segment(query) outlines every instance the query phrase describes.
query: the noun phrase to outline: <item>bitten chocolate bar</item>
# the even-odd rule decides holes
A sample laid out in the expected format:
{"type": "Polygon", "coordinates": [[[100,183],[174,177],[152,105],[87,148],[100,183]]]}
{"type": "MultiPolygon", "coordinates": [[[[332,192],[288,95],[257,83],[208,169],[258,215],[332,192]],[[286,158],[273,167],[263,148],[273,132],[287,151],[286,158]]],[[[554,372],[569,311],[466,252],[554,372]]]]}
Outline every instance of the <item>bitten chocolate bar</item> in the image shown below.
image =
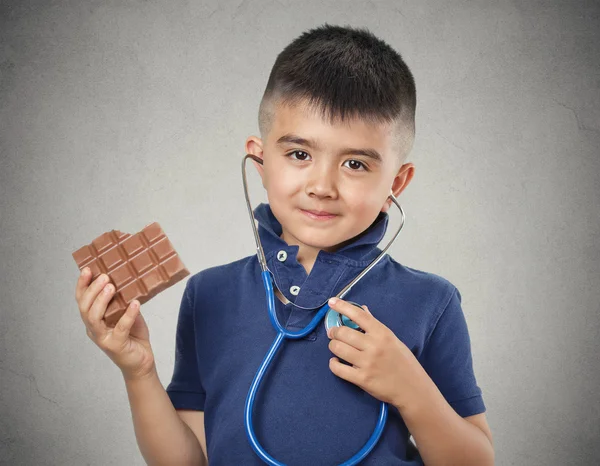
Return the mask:
{"type": "Polygon", "coordinates": [[[71,254],[81,271],[86,266],[92,270],[92,281],[103,273],[107,274],[116,291],[108,305],[104,318],[107,325],[113,327],[124,313],[131,301],[136,299],[143,304],[162,291],[180,281],[189,274],[169,240],[158,223],[154,222],[146,226],[139,232],[133,235],[114,230],[105,233],[95,239],[88,245],[82,247],[71,254]]]}

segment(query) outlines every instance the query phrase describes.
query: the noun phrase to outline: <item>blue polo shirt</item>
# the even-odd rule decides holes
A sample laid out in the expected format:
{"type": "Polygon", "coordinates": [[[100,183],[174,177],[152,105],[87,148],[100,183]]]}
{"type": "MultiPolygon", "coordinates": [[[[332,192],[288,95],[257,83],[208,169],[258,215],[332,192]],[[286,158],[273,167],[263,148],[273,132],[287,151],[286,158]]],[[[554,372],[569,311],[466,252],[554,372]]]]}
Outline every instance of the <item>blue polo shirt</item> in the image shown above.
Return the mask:
{"type": "MultiPolygon", "coordinates": [[[[237,261],[198,272],[188,279],[181,302],[176,333],[176,351],[173,377],[166,390],[175,408],[204,411],[208,456],[211,466],[263,465],[251,448],[244,429],[244,403],[253,378],[277,334],[269,319],[260,267],[255,254],[237,261]]],[[[261,444],[272,457],[287,465],[336,465],[348,460],[366,443],[376,425],[380,402],[353,384],[337,377],[329,370],[329,341],[323,323],[302,340],[285,340],[266,373],[256,398],[254,410],[254,429],[261,444]]],[[[455,286],[443,277],[404,266],[387,255],[343,298],[368,306],[375,317],[389,328],[412,351],[453,409],[463,417],[485,412],[485,405],[474,375],[468,330],[461,306],[461,295],[455,286]]],[[[309,276],[297,259],[298,246],[290,246],[280,238],[283,229],[266,203],[254,209],[267,262],[280,290],[289,301],[303,307],[317,307],[336,294],[377,256],[388,222],[388,215],[382,212],[371,226],[351,243],[334,253],[320,251],[309,276]]],[[[361,465],[417,465],[424,464],[409,442],[409,433],[397,409],[390,405],[386,426],[378,443],[361,465]]],[[[289,329],[303,329],[316,312],[286,305],[275,299],[279,321],[289,329]]]]}

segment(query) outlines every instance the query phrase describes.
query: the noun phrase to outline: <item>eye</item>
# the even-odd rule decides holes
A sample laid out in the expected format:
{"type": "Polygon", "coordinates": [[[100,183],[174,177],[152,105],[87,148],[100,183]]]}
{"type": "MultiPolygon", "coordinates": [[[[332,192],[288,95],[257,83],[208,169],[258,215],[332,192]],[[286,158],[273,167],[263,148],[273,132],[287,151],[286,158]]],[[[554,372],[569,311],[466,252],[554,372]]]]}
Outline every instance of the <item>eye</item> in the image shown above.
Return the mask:
{"type": "Polygon", "coordinates": [[[303,151],[297,150],[294,151],[287,154],[287,156],[296,160],[303,161],[310,159],[310,155],[303,151]],[[296,155],[295,157],[293,156],[296,155]]]}
{"type": "Polygon", "coordinates": [[[366,171],[367,169],[366,165],[363,163],[357,160],[349,160],[344,163],[344,164],[348,164],[347,167],[354,171],[361,171],[361,169],[366,171]]]}

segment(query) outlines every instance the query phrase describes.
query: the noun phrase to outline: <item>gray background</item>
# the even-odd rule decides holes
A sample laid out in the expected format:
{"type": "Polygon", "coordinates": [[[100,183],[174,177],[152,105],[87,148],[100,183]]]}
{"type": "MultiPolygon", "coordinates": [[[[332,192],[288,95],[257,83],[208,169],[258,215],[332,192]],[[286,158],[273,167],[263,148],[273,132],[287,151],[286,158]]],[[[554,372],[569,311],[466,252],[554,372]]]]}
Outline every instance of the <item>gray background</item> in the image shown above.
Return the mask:
{"type": "MultiPolygon", "coordinates": [[[[126,393],[119,369],[87,338],[73,294],[78,271],[70,253],[101,233],[114,228],[134,233],[153,220],[160,222],[191,272],[253,254],[253,240],[243,199],[240,166],[246,136],[257,133],[257,107],[276,54],[302,31],[324,23],[367,27],[400,51],[416,77],[418,99],[416,144],[409,160],[416,164],[416,176],[400,198],[408,220],[391,254],[405,265],[442,275],[459,287],[472,339],[475,368],[494,437],[498,465],[598,464],[600,460],[599,344],[600,262],[600,6],[594,2],[342,1],[230,0],[215,3],[191,1],[0,1],[0,266],[0,460],[1,464],[102,465],[144,464],[135,441],[126,393]]],[[[172,375],[176,319],[184,281],[141,307],[149,326],[161,380],[166,385],[172,375]]],[[[263,200],[257,174],[252,174],[254,204],[263,200]]]]}

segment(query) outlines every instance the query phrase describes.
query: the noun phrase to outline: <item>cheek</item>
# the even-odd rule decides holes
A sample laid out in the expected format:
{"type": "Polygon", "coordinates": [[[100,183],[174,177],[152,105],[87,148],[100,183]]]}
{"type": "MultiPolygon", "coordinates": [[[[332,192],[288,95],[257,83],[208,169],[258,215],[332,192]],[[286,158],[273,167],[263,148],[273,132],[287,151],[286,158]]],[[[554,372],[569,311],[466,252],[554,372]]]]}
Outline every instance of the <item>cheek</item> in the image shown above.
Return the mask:
{"type": "Polygon", "coordinates": [[[264,187],[269,191],[273,190],[278,189],[278,178],[276,175],[278,171],[278,167],[271,162],[270,166],[264,168],[264,187]]]}
{"type": "Polygon", "coordinates": [[[344,198],[348,206],[357,213],[366,214],[368,215],[375,210],[380,210],[384,203],[387,196],[387,189],[383,189],[381,184],[375,183],[366,183],[359,186],[358,185],[350,186],[344,193],[344,198]]]}
{"type": "Polygon", "coordinates": [[[287,178],[283,169],[279,171],[271,171],[265,178],[265,189],[267,193],[268,202],[276,216],[280,218],[286,212],[284,206],[289,205],[290,201],[294,194],[294,181],[287,178]]]}
{"type": "Polygon", "coordinates": [[[275,196],[288,196],[298,191],[301,187],[302,181],[297,172],[284,165],[273,165],[268,172],[265,172],[265,181],[264,186],[270,195],[275,196]]]}

